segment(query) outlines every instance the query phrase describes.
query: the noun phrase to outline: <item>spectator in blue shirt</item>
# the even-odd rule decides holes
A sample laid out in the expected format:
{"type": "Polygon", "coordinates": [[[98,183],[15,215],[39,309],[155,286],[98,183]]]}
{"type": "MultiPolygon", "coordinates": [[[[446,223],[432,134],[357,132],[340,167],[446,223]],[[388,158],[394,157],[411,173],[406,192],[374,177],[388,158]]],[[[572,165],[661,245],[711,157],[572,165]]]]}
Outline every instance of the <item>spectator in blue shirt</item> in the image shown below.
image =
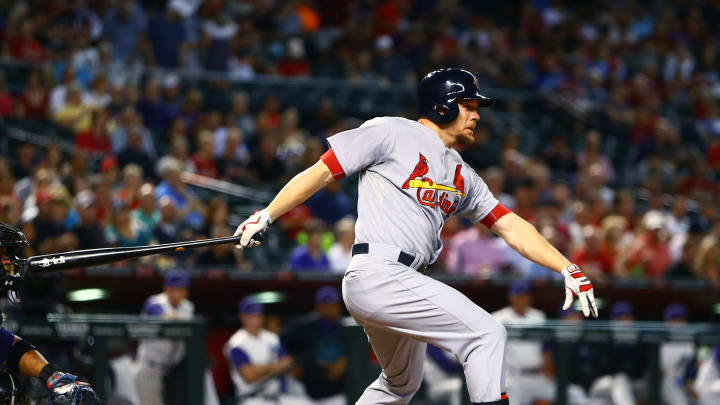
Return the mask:
{"type": "Polygon", "coordinates": [[[144,125],[154,131],[161,131],[167,128],[169,123],[166,119],[165,111],[166,107],[162,98],[159,83],[155,78],[150,78],[145,82],[143,98],[137,103],[136,108],[137,112],[142,116],[144,125]]]}
{"type": "Polygon", "coordinates": [[[168,6],[164,13],[158,12],[150,19],[148,26],[148,37],[152,44],[152,54],[155,64],[161,67],[170,68],[176,68],[181,66],[184,51],[185,35],[184,27],[179,15],[173,7],[168,6]]]}
{"type": "Polygon", "coordinates": [[[132,0],[119,0],[114,7],[109,10],[105,18],[103,26],[103,34],[112,45],[114,62],[126,63],[131,62],[137,52],[142,35],[146,27],[146,19],[143,10],[137,2],[132,0]]]}
{"type": "Polygon", "coordinates": [[[316,219],[311,219],[306,222],[305,230],[307,234],[307,244],[296,247],[291,253],[290,264],[292,272],[330,272],[330,267],[326,254],[322,251],[321,245],[324,228],[323,223],[316,219]]]}
{"type": "Polygon", "coordinates": [[[170,158],[160,164],[158,170],[163,181],[157,186],[155,191],[158,202],[163,196],[168,196],[173,202],[177,210],[177,219],[188,225],[194,229],[200,229],[203,225],[204,219],[202,214],[205,210],[202,204],[188,187],[180,180],[180,176],[182,169],[182,163],[176,159],[170,158]]]}

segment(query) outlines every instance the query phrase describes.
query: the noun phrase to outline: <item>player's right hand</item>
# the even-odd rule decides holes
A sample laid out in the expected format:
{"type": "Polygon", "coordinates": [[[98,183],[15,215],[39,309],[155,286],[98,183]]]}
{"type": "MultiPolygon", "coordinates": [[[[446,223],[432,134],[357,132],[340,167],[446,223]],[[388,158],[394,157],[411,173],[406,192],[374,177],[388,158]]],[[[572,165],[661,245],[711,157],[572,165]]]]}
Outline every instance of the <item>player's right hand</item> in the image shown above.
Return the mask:
{"type": "Polygon", "coordinates": [[[238,227],[233,236],[240,236],[240,243],[235,245],[236,248],[241,250],[245,247],[254,247],[260,245],[262,240],[262,236],[267,229],[271,221],[269,213],[264,208],[263,210],[257,211],[242,223],[238,227]]]}
{"type": "Polygon", "coordinates": [[[566,297],[562,310],[567,310],[572,304],[575,296],[577,296],[581,304],[582,310],[585,317],[589,317],[591,313],[596,318],[598,317],[597,308],[595,301],[593,285],[576,264],[571,264],[562,270],[561,274],[564,276],[566,297]]]}
{"type": "Polygon", "coordinates": [[[54,405],[97,405],[101,403],[100,399],[95,393],[88,383],[79,381],[77,376],[59,371],[55,371],[46,381],[46,385],[50,392],[48,403],[54,405]]]}

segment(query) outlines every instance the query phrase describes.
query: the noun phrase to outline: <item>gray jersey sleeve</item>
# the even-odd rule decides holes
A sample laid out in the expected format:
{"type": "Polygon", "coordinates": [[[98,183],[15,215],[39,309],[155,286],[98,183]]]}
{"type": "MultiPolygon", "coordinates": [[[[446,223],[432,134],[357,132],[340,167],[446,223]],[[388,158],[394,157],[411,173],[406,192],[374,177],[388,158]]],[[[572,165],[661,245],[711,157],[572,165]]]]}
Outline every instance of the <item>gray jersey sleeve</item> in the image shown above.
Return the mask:
{"type": "Polygon", "coordinates": [[[468,173],[467,180],[470,186],[466,196],[463,200],[458,210],[458,214],[470,218],[474,223],[481,221],[496,207],[499,202],[493,195],[486,184],[472,168],[465,163],[466,173],[468,173]]]}
{"type": "Polygon", "coordinates": [[[344,172],[348,176],[366,168],[382,163],[392,153],[394,142],[394,138],[392,135],[390,126],[383,123],[383,118],[377,118],[365,122],[358,128],[342,132],[328,138],[327,140],[344,172]]]}

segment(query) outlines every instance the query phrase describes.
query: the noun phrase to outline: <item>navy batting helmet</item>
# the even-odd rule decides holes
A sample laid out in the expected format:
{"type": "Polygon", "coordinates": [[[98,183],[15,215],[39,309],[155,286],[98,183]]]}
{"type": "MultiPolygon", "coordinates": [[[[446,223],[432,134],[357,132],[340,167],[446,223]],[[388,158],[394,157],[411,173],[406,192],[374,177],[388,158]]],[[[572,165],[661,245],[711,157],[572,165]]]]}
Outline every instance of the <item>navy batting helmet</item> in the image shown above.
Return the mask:
{"type": "Polygon", "coordinates": [[[457,99],[477,99],[480,107],[487,107],[493,104],[493,100],[481,94],[477,78],[471,72],[457,68],[447,68],[434,71],[426,75],[419,83],[417,92],[418,102],[418,117],[425,117],[438,124],[444,124],[452,122],[460,112],[456,103],[457,99]]]}

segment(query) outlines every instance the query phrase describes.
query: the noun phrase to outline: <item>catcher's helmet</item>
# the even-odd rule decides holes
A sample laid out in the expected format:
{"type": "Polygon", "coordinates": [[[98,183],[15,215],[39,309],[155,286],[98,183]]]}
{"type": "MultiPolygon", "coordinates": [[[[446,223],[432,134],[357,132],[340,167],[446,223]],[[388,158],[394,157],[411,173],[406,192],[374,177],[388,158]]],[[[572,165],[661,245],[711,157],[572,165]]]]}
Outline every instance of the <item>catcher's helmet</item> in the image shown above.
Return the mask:
{"type": "Polygon", "coordinates": [[[8,290],[9,299],[13,302],[18,302],[19,300],[17,293],[20,287],[20,282],[25,271],[26,260],[23,258],[22,249],[29,245],[28,241],[25,236],[20,230],[0,222],[0,290],[8,290]]]}
{"type": "Polygon", "coordinates": [[[481,94],[477,78],[471,72],[458,68],[438,69],[428,74],[420,81],[417,91],[417,108],[419,117],[425,117],[438,124],[444,124],[452,122],[460,112],[456,103],[457,99],[477,99],[480,107],[487,107],[493,104],[493,100],[481,94]]]}
{"type": "Polygon", "coordinates": [[[10,226],[0,222],[0,247],[7,247],[20,248],[28,246],[28,242],[24,234],[18,229],[10,226]]]}

